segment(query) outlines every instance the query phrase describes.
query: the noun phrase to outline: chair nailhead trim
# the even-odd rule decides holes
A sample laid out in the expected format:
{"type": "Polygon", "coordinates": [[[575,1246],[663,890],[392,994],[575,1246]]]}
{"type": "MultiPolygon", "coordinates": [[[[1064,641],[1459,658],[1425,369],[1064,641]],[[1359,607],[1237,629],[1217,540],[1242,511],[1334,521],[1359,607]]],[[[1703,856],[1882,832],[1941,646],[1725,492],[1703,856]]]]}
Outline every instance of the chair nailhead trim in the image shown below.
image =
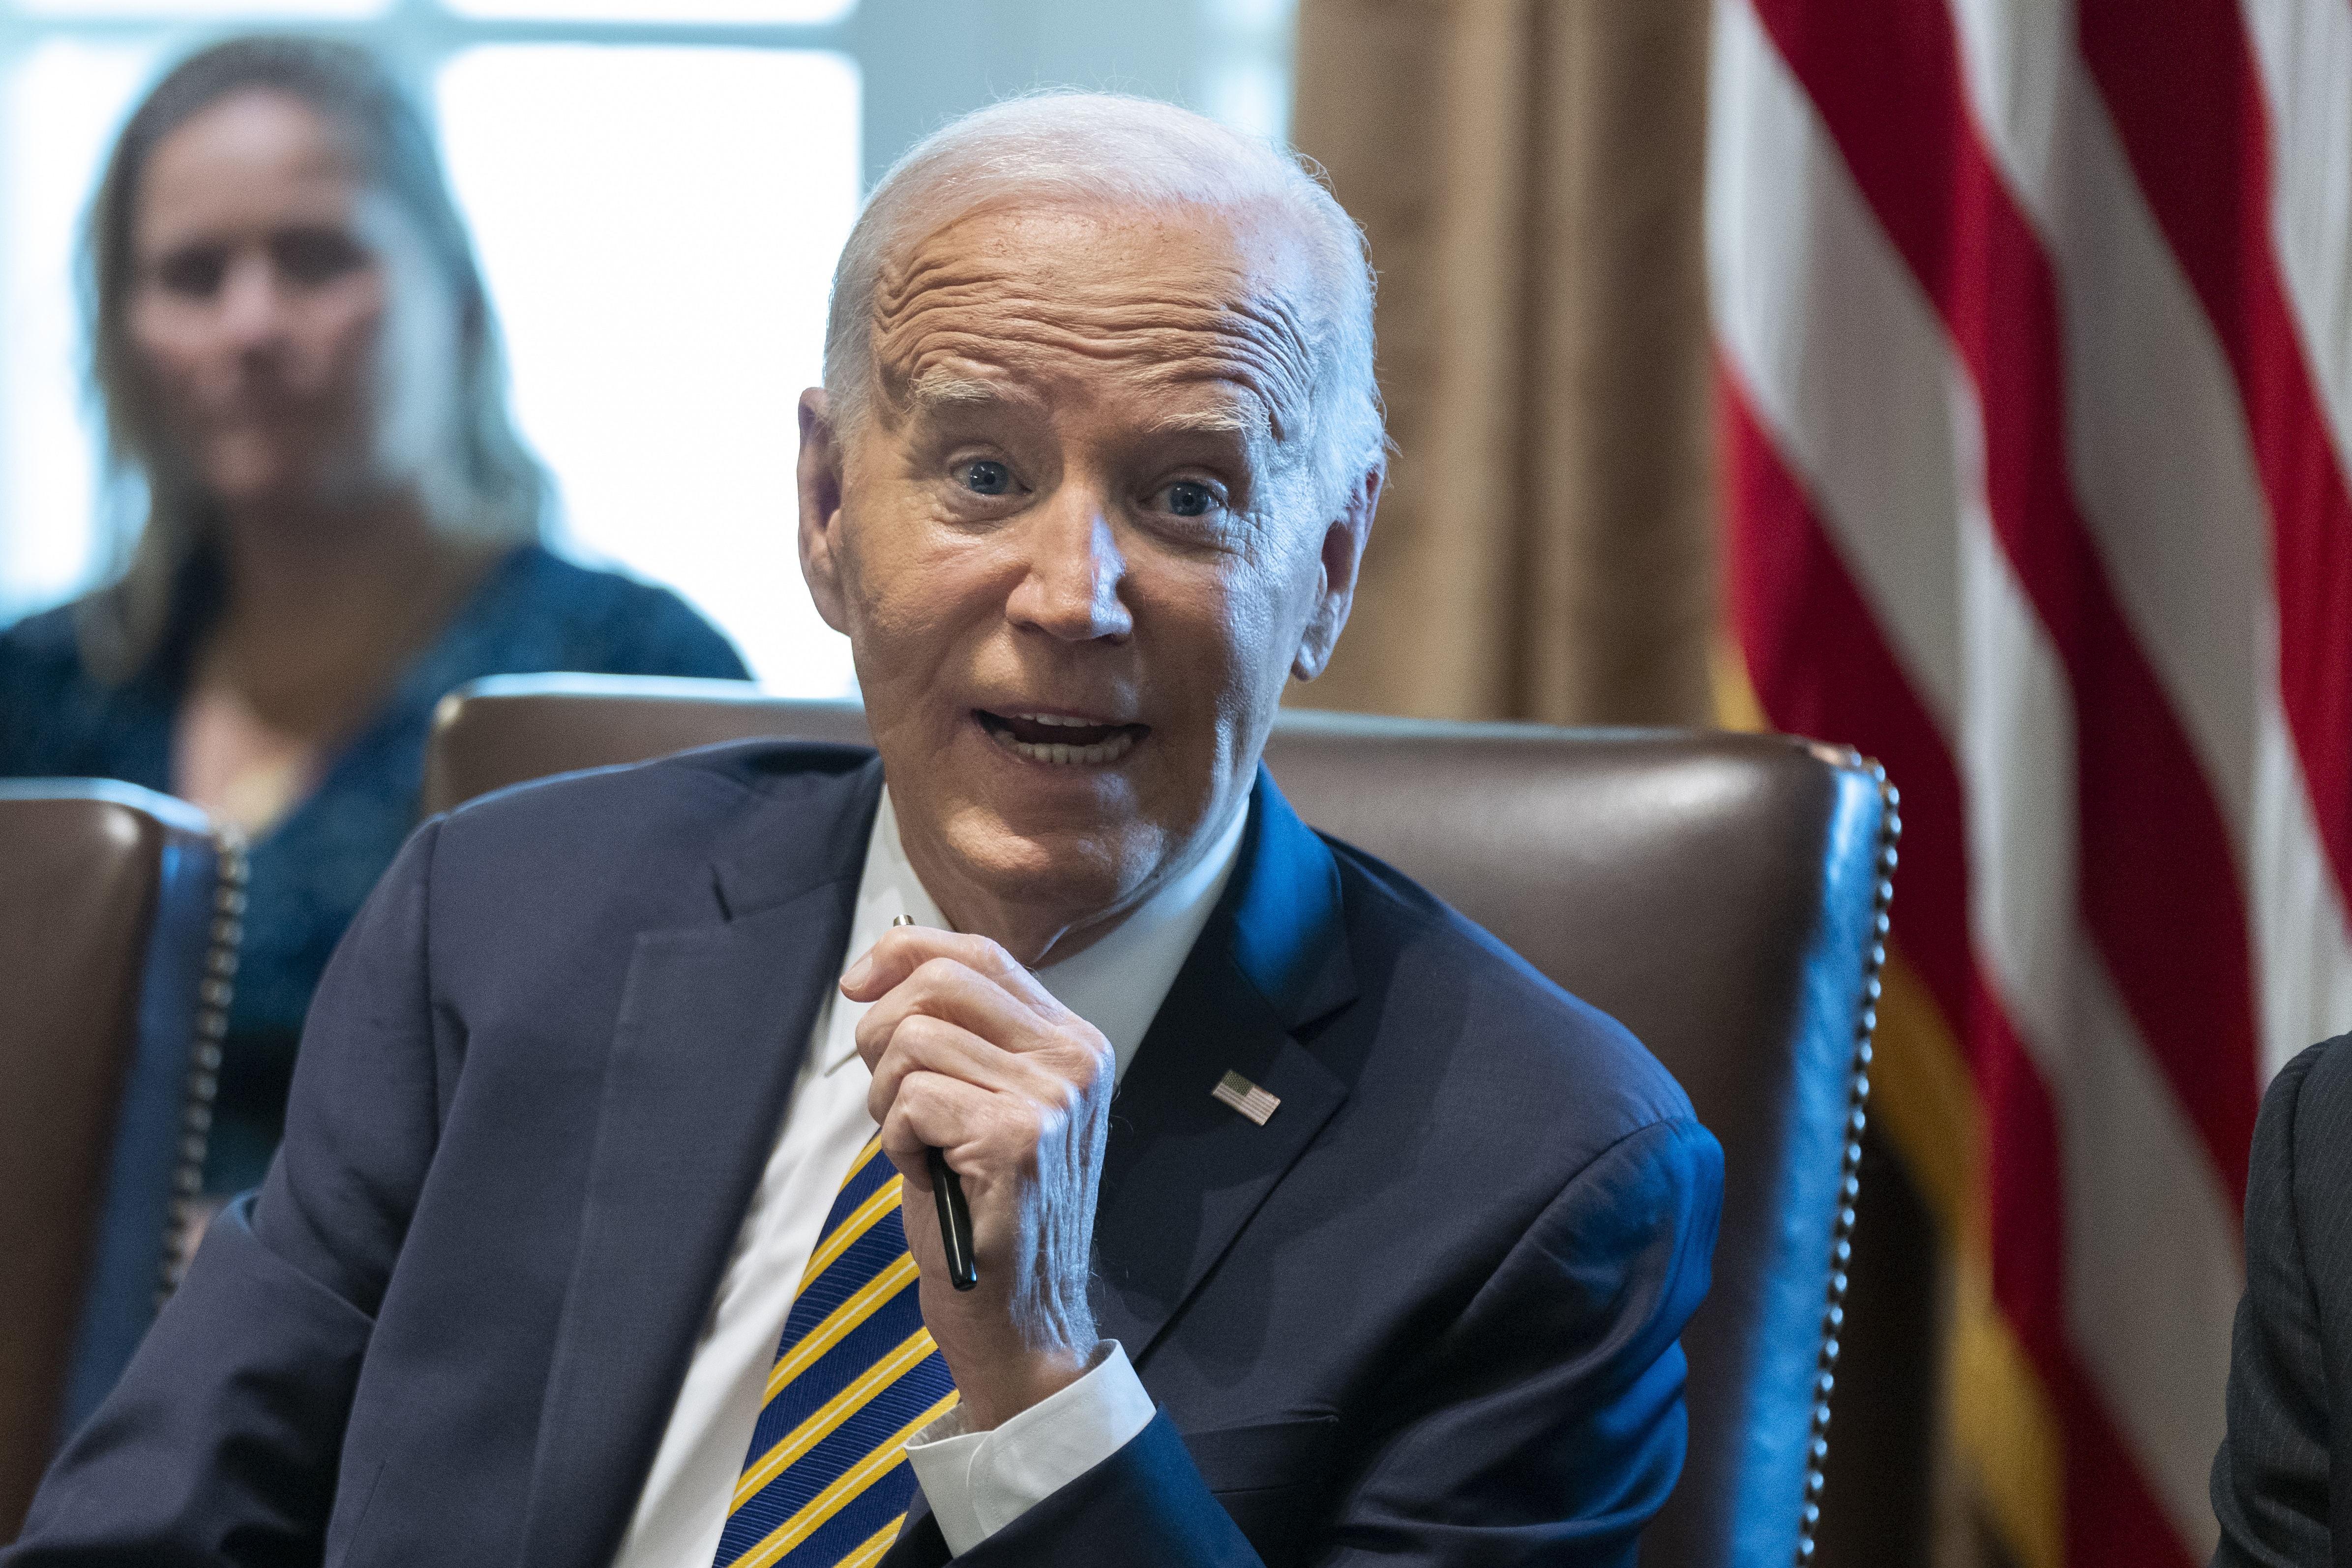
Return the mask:
{"type": "Polygon", "coordinates": [[[249,867],[243,841],[233,829],[224,827],[215,832],[216,885],[212,905],[216,915],[211,925],[183,1100],[182,1135],[173,1182],[173,1191],[159,1262],[155,1301],[158,1310],[178,1288],[184,1269],[184,1240],[201,1188],[221,1056],[220,1040],[225,1035],[242,938],[249,867]]]}
{"type": "Polygon", "coordinates": [[[1889,914],[1901,828],[1900,796],[1880,764],[1848,750],[1843,765],[1867,773],[1876,783],[1883,801],[1872,934],[1855,1018],[1855,1046],[1850,1081],[1849,1111],[1831,1255],[1798,1540],[1793,1560],[1798,1568],[1807,1568],[1815,1559],[1820,1500],[1824,1491],[1827,1438],[1851,1254],[1851,1236],[1855,1221],[1863,1135],[1866,1126],[1873,1046],[1890,921],[1889,914]]]}

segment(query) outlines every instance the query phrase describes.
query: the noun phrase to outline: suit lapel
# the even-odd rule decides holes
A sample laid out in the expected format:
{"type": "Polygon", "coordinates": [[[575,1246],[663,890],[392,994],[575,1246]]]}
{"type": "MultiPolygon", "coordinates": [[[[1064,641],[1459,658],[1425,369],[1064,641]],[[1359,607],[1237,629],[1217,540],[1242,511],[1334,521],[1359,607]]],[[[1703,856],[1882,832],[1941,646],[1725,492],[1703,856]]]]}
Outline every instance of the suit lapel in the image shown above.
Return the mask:
{"type": "Polygon", "coordinates": [[[1338,869],[1327,847],[1298,820],[1262,768],[1255,789],[1254,818],[1229,886],[1152,1024],[1114,1103],[1097,1226],[1097,1316],[1104,1337],[1119,1339],[1138,1362],[1346,1097],[1347,1087],[1295,1033],[1350,1000],[1355,989],[1342,924],[1338,869]],[[1262,1127],[1213,1098],[1210,1092],[1230,1069],[1280,1098],[1280,1106],[1262,1127]]]}
{"type": "Polygon", "coordinates": [[[608,1560],[619,1542],[758,1178],[773,1146],[821,998],[841,956],[880,782],[878,763],[837,775],[809,777],[758,812],[715,865],[712,923],[638,936],[607,1061],[586,1190],[582,1236],[559,1326],[525,1512],[523,1560],[548,1567],[608,1560]]]}

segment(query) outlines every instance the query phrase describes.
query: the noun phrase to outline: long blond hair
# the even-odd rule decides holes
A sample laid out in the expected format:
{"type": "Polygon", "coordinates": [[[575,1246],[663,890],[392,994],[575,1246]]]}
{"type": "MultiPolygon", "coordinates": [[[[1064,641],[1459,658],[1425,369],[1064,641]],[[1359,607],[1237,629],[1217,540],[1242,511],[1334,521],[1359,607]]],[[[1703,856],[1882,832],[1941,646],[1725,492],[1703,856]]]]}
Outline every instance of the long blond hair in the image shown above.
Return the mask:
{"type": "Polygon", "coordinates": [[[507,374],[499,334],[469,237],[451,196],[432,134],[415,106],[373,56],[352,46],[301,37],[249,36],[215,44],[184,59],[152,88],[119,136],[84,224],[81,277],[92,386],[104,414],[110,494],[146,489],[144,514],[112,518],[119,575],[77,604],[77,629],[86,666],[100,679],[120,684],[142,674],[168,646],[195,633],[216,605],[222,586],[217,507],[168,439],[145,364],[130,340],[128,316],[138,277],[135,242],[139,183],[152,152],[173,130],[220,99],[245,89],[268,89],[296,96],[343,131],[365,183],[406,218],[455,310],[457,349],[452,438],[445,444],[451,473],[435,488],[462,497],[463,504],[427,507],[436,528],[481,542],[526,542],[539,538],[548,482],[507,411],[507,374]]]}

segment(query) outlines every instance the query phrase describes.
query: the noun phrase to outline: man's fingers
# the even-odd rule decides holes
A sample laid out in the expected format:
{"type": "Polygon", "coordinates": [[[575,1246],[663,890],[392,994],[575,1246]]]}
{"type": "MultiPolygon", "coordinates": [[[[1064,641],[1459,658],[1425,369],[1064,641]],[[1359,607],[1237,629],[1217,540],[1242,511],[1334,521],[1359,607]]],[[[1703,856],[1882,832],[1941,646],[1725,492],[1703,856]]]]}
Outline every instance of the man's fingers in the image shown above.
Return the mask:
{"type": "Polygon", "coordinates": [[[948,958],[989,979],[1050,1018],[1064,1011],[1041,984],[999,944],[987,937],[919,926],[903,926],[889,929],[842,977],[842,990],[852,1001],[869,1002],[881,998],[931,958],[948,958]]]}
{"type": "Polygon", "coordinates": [[[1035,1092],[1041,1074],[1024,1066],[1018,1055],[1001,1049],[983,1037],[955,1023],[927,1015],[905,1018],[874,1055],[868,1099],[869,1114],[884,1122],[906,1079],[912,1073],[927,1072],[960,1081],[984,1093],[1035,1092]]]}
{"type": "MultiPolygon", "coordinates": [[[[884,1150],[918,1187],[929,1190],[926,1152],[934,1146],[951,1153],[973,1149],[996,1131],[992,1092],[955,1077],[916,1068],[906,1074],[900,1089],[878,1124],[884,1150]]],[[[963,1175],[977,1176],[980,1161],[968,1153],[950,1161],[963,1175]]]]}
{"type": "Polygon", "coordinates": [[[879,1122],[882,1147],[912,1190],[927,1195],[932,1190],[927,1155],[938,1147],[963,1181],[977,1220],[985,1213],[1003,1221],[994,1211],[1034,1173],[1040,1150],[1064,1146],[1080,1121],[1084,1108],[1074,1101],[1057,1097],[1039,1102],[1020,1095],[992,1092],[958,1078],[921,1069],[907,1072],[894,1099],[879,1122]]]}
{"type": "Polygon", "coordinates": [[[998,945],[987,939],[904,926],[888,932],[843,978],[844,997],[869,1004],[856,1030],[858,1049],[873,1074],[867,1106],[882,1130],[882,1146],[904,1180],[908,1239],[928,1280],[941,1265],[929,1151],[939,1148],[964,1184],[984,1296],[992,1288],[1004,1310],[1014,1282],[1031,1278],[1041,1260],[1013,1258],[1014,1239],[1071,1230],[1044,1254],[1047,1273],[1057,1281],[1084,1267],[1085,1241],[1115,1063],[1102,1033],[1061,1005],[998,945]],[[1046,1222],[1055,1215],[1078,1218],[1058,1226],[1046,1222]]]}
{"type": "Polygon", "coordinates": [[[926,959],[876,1001],[859,1021],[855,1035],[859,1051],[871,1069],[902,1024],[912,1017],[926,1016],[954,1023],[1012,1052],[1042,1049],[1060,1040],[1068,1017],[1048,1017],[988,975],[974,970],[954,957],[936,956],[926,959]]]}

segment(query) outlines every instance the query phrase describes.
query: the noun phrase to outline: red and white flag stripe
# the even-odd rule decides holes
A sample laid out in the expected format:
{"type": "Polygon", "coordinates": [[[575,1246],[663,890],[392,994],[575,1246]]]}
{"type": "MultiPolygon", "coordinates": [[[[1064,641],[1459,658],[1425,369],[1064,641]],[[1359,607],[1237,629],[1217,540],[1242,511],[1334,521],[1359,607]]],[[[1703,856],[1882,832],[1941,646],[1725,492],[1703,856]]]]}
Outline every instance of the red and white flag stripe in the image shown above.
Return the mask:
{"type": "MultiPolygon", "coordinates": [[[[2295,1049],[2352,1026],[2352,3],[2321,0],[1718,0],[1709,175],[1710,264],[1726,426],[1727,567],[1732,639],[1762,714],[1779,727],[1853,742],[1884,759],[1906,795],[1906,842],[1895,926],[1903,975],[1958,1050],[1974,1107],[1959,1159],[1971,1190],[1934,1195],[1984,1275],[2019,1388],[1955,1388],[1959,1404],[2047,1414],[2059,1473],[2045,1497],[1995,1509],[2029,1563],[2190,1563],[2211,1550],[2206,1478],[2220,1434],[2248,1146],[2262,1082],[2295,1049]]],[[[2005,1435],[1961,1411],[1962,1432],[1981,1450],[2005,1435]]]]}

